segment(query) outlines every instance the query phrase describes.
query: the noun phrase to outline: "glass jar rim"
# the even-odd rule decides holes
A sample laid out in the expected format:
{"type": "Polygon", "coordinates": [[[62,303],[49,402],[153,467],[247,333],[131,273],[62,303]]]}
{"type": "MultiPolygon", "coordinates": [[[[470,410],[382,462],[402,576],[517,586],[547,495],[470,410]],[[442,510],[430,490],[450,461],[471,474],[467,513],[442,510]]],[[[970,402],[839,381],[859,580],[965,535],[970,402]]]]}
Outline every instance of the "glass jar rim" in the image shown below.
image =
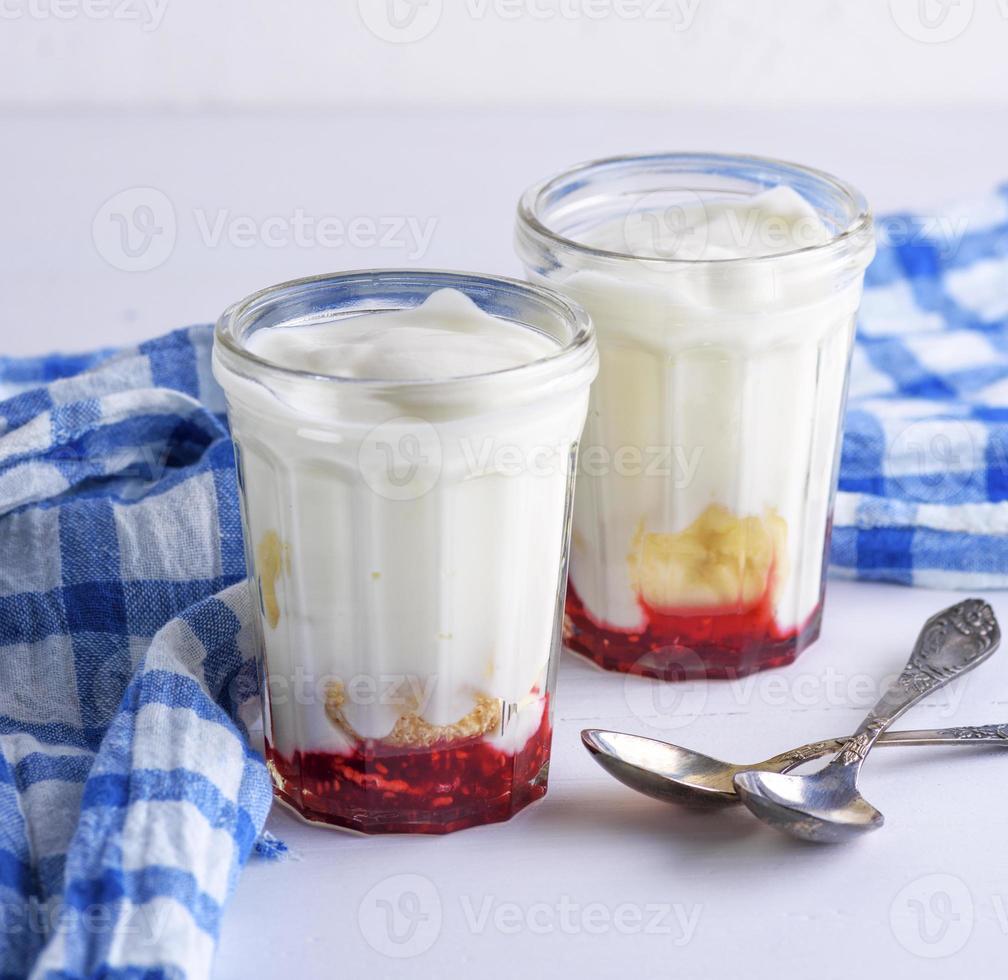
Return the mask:
{"type": "Polygon", "coordinates": [[[622,155],[591,160],[576,164],[528,187],[519,200],[517,211],[519,235],[523,232],[543,245],[557,246],[603,262],[630,262],[670,268],[700,267],[728,269],[742,264],[779,262],[788,259],[813,257],[820,258],[871,249],[874,243],[872,212],[863,194],[852,185],[822,170],[784,160],[756,155],[703,152],[670,152],[664,153],[622,155]],[[829,188],[848,202],[854,214],[843,230],[830,236],[826,242],[801,246],[772,254],[698,259],[656,255],[643,257],[632,253],[598,248],[562,234],[550,226],[544,214],[545,197],[551,193],[575,191],[594,175],[626,169],[644,169],[649,165],[684,171],[711,164],[755,171],[776,171],[803,177],[829,188]]]}
{"type": "MultiPolygon", "coordinates": [[[[368,269],[317,275],[290,280],[263,288],[228,306],[217,320],[214,331],[215,348],[240,363],[270,375],[319,383],[352,386],[359,389],[428,389],[525,374],[552,372],[559,366],[572,373],[595,358],[594,330],[589,316],[579,304],[548,287],[498,275],[431,269],[368,269]],[[316,288],[364,286],[370,283],[391,286],[432,287],[428,295],[438,289],[453,288],[474,299],[466,287],[485,294],[500,293],[535,301],[569,326],[570,338],[547,355],[509,367],[471,374],[434,378],[404,379],[358,378],[288,367],[253,353],[240,340],[239,330],[256,322],[273,304],[302,298],[316,288]]],[[[386,307],[350,311],[351,316],[410,307],[386,307]]],[[[490,312],[494,316],[534,330],[533,324],[490,312]]]]}

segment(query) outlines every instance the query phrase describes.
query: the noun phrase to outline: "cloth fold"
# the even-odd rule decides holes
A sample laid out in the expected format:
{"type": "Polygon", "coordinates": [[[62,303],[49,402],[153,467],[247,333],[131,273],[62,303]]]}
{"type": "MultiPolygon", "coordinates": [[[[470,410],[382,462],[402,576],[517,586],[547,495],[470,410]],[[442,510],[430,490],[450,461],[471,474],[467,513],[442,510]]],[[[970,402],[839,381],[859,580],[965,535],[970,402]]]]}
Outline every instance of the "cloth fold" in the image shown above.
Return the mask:
{"type": "Polygon", "coordinates": [[[263,759],[249,748],[241,709],[254,708],[257,690],[234,466],[221,393],[209,373],[210,329],[183,330],[124,352],[0,362],[0,914],[0,975],[7,977],[208,976],[224,903],[261,830],[272,799],[263,759]]]}

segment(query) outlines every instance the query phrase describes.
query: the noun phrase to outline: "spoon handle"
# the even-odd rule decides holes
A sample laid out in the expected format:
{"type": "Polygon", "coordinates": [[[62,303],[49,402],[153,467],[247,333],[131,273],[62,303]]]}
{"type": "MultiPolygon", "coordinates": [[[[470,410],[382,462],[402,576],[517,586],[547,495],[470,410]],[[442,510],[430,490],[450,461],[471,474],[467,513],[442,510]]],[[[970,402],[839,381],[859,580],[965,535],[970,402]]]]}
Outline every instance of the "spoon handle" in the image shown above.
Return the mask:
{"type": "Polygon", "coordinates": [[[880,735],[907,710],[960,675],[980,664],[995,651],[1000,641],[1000,631],[991,606],[978,599],[968,599],[931,617],[923,627],[906,666],[852,736],[828,766],[835,771],[850,767],[856,771],[880,735]]]}
{"type": "Polygon", "coordinates": [[[928,730],[908,730],[895,732],[887,731],[880,736],[878,744],[890,746],[894,745],[915,746],[940,745],[951,745],[966,742],[985,744],[1002,744],[1008,747],[1008,724],[992,724],[977,726],[962,726],[944,729],[928,730]]]}
{"type": "MultiPolygon", "coordinates": [[[[980,726],[964,726],[946,729],[912,730],[894,732],[888,731],[880,735],[877,745],[881,747],[892,746],[915,746],[952,745],[965,743],[978,744],[999,744],[1008,748],[1008,724],[993,724],[980,726]]],[[[852,736],[817,741],[779,754],[760,764],[759,768],[787,773],[803,764],[840,751],[852,736]]]]}

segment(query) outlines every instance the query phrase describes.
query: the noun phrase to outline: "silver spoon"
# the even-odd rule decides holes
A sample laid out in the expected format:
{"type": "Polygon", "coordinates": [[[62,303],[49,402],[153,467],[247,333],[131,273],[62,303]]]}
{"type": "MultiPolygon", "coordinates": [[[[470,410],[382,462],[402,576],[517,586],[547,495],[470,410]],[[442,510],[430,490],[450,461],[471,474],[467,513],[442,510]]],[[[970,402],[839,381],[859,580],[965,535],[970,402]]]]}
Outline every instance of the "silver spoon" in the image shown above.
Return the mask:
{"type": "MultiPolygon", "coordinates": [[[[764,761],[748,765],[729,763],[677,745],[637,735],[598,729],[585,729],[580,733],[583,743],[593,757],[609,774],[628,787],[650,797],[695,808],[716,808],[741,803],[732,781],[737,773],[753,771],[786,773],[801,765],[842,749],[851,736],[818,741],[784,752],[764,761]]],[[[997,744],[1008,749],[1008,724],[930,730],[887,732],[880,736],[879,746],[908,746],[997,744]]]]}
{"type": "Polygon", "coordinates": [[[857,779],[864,759],[881,734],[905,711],[964,672],[978,666],[992,654],[1000,642],[1000,631],[992,609],[980,599],[968,599],[928,619],[904,669],[835,758],[820,771],[805,776],[749,771],[736,774],[733,784],[747,807],[768,824],[790,835],[815,842],[833,843],[848,840],[881,826],[884,821],[883,815],[857,792],[857,779]]]}

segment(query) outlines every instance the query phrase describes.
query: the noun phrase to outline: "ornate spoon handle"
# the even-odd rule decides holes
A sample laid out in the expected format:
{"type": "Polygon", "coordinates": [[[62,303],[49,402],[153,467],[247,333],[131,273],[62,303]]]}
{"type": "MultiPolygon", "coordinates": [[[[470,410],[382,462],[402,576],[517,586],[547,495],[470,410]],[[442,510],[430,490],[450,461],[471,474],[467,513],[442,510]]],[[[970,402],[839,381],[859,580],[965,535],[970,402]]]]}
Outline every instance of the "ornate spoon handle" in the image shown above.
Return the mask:
{"type": "MultiPolygon", "coordinates": [[[[965,743],[978,744],[998,744],[1008,749],[1008,724],[993,724],[980,726],[966,726],[946,729],[914,730],[894,732],[886,731],[878,739],[877,746],[913,746],[952,745],[965,743]]],[[[771,769],[786,774],[806,762],[818,759],[841,750],[852,736],[817,741],[779,754],[760,764],[759,768],[771,769]]]]}
{"type": "Polygon", "coordinates": [[[906,666],[859,727],[827,767],[835,772],[849,768],[856,772],[871,748],[882,733],[907,710],[960,675],[980,664],[992,654],[1000,642],[1000,631],[991,607],[980,599],[968,599],[930,618],[922,629],[906,666]]]}
{"type": "Polygon", "coordinates": [[[965,742],[982,743],[1002,743],[1008,746],[1008,724],[992,724],[977,726],[962,726],[944,729],[930,730],[910,730],[895,732],[887,731],[880,737],[879,744],[892,745],[896,744],[911,745],[947,745],[965,742]]]}

